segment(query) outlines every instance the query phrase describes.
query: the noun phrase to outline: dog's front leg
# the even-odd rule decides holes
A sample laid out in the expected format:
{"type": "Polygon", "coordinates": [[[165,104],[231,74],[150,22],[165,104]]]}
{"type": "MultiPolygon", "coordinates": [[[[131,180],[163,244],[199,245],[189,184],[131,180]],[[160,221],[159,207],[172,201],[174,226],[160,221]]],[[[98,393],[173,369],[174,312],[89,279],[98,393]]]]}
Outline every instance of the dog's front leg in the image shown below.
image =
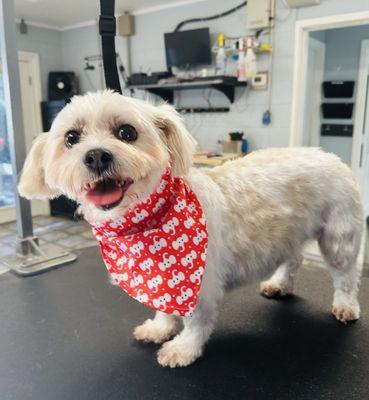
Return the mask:
{"type": "Polygon", "coordinates": [[[158,361],[162,366],[177,367],[183,367],[192,363],[202,355],[203,349],[212,332],[216,318],[216,305],[207,304],[204,300],[199,300],[197,306],[191,317],[184,317],[183,320],[184,329],[176,336],[171,340],[163,344],[163,345],[159,350],[157,356],[158,361]]]}
{"type": "Polygon", "coordinates": [[[147,342],[162,343],[168,340],[176,334],[181,329],[180,317],[163,313],[164,312],[157,311],[153,319],[148,319],[141,325],[136,327],[133,333],[135,339],[147,342]]]}

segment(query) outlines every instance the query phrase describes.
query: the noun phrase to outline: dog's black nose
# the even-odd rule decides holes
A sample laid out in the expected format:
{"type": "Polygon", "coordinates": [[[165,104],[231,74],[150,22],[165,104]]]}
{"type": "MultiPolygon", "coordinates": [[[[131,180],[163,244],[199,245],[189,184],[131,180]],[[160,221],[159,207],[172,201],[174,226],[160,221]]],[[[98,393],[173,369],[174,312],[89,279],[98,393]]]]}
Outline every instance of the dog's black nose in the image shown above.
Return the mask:
{"type": "Polygon", "coordinates": [[[111,153],[105,150],[101,149],[94,149],[87,152],[84,159],[84,162],[88,169],[99,174],[107,170],[111,165],[113,161],[113,157],[111,153]]]}

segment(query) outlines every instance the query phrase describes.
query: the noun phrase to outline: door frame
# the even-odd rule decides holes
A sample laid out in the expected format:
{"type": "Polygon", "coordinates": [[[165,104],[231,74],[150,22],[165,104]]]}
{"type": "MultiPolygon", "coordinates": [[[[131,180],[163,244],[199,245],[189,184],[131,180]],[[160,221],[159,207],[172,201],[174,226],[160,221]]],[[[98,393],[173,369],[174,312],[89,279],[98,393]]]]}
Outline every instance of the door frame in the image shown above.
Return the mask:
{"type": "Polygon", "coordinates": [[[294,63],[292,100],[289,146],[301,146],[303,142],[303,127],[304,119],[300,116],[304,114],[306,95],[306,85],[307,69],[309,33],[314,31],[365,25],[369,25],[369,11],[363,11],[354,13],[344,14],[297,21],[295,27],[294,63]]]}
{"type": "MultiPolygon", "coordinates": [[[[307,79],[305,89],[307,94],[309,90],[313,91],[310,100],[310,105],[308,109],[310,111],[318,111],[314,112],[309,126],[310,130],[308,141],[307,143],[305,133],[304,131],[302,140],[310,146],[315,147],[319,147],[320,139],[320,107],[322,96],[321,84],[324,78],[324,70],[325,60],[326,44],[314,38],[310,38],[309,47],[308,51],[313,50],[316,57],[315,59],[319,64],[319,71],[314,71],[311,84],[308,84],[307,79]],[[318,90],[315,90],[318,82],[319,82],[318,90]]],[[[306,118],[310,116],[306,114],[307,109],[305,107],[304,114],[304,130],[305,132],[307,122],[306,118]]]]}
{"type": "MultiPolygon", "coordinates": [[[[364,160],[363,155],[366,149],[368,152],[367,143],[363,143],[363,131],[365,128],[366,121],[368,117],[367,114],[368,112],[367,107],[369,106],[367,97],[368,93],[369,55],[369,38],[361,40],[360,53],[359,68],[357,84],[357,91],[355,103],[364,105],[361,107],[355,106],[354,127],[352,153],[352,166],[356,174],[359,175],[362,164],[364,160]]],[[[363,182],[360,183],[364,186],[363,182]]]]}
{"type": "Polygon", "coordinates": [[[42,131],[42,121],[40,105],[42,100],[41,78],[40,75],[40,67],[39,54],[25,51],[18,51],[18,62],[26,62],[30,66],[31,76],[32,81],[33,93],[35,100],[35,102],[29,106],[31,106],[36,117],[36,121],[38,132],[41,133],[42,131]]]}
{"type": "MultiPolygon", "coordinates": [[[[32,82],[33,94],[35,100],[33,104],[30,104],[36,117],[36,124],[39,132],[42,133],[42,121],[40,105],[42,97],[39,54],[25,51],[18,51],[18,62],[24,62],[29,63],[32,82]]],[[[31,203],[32,216],[45,215],[50,215],[50,209],[49,202],[44,200],[33,200],[31,203]]],[[[6,206],[4,207],[0,207],[0,224],[10,222],[16,219],[15,206],[6,206]]]]}
{"type": "MultiPolygon", "coordinates": [[[[289,144],[291,147],[303,145],[303,130],[304,118],[300,118],[304,113],[306,98],[306,85],[309,37],[310,32],[329,29],[351,27],[365,25],[369,25],[369,11],[360,12],[337,15],[297,21],[295,27],[294,63],[293,82],[292,100],[289,144]]],[[[364,252],[367,235],[367,229],[364,228],[360,253],[358,259],[359,264],[364,264],[364,252]]],[[[358,163],[360,159],[355,154],[355,158],[351,161],[357,162],[356,166],[351,163],[353,170],[358,171],[358,163]]],[[[356,137],[353,137],[353,152],[354,150],[354,142],[357,147],[359,142],[356,137]]],[[[355,148],[355,153],[359,150],[355,148]]]]}

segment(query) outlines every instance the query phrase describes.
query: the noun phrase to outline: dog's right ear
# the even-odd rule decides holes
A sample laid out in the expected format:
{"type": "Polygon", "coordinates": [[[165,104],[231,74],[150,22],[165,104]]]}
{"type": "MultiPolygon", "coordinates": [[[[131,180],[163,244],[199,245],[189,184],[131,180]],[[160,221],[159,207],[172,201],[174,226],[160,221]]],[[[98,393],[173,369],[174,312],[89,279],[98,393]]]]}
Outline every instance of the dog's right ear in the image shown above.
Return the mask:
{"type": "Polygon", "coordinates": [[[185,127],[180,116],[173,107],[167,104],[156,106],[155,113],[156,123],[163,133],[166,145],[170,153],[170,156],[173,163],[173,172],[174,176],[183,176],[187,173],[193,162],[193,156],[197,144],[194,138],[190,134],[185,127]]]}
{"type": "Polygon", "coordinates": [[[45,181],[45,175],[42,161],[44,156],[44,149],[48,133],[43,133],[37,137],[33,144],[29,153],[26,158],[18,187],[18,191],[21,196],[30,199],[43,199],[56,197],[59,193],[47,185],[45,181]]]}

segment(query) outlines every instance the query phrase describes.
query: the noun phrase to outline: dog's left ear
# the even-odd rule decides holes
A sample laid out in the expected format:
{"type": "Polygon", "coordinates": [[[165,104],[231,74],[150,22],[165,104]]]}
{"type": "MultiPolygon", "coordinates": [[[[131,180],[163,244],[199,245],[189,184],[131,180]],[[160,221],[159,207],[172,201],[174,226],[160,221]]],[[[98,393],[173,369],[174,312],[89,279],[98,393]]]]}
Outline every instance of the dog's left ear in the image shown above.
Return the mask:
{"type": "Polygon", "coordinates": [[[193,163],[193,156],[197,144],[195,140],[186,129],[179,114],[175,110],[172,106],[165,104],[160,106],[156,107],[156,123],[163,133],[164,139],[167,147],[170,153],[170,156],[173,163],[173,176],[182,176],[186,174],[193,163]]]}

